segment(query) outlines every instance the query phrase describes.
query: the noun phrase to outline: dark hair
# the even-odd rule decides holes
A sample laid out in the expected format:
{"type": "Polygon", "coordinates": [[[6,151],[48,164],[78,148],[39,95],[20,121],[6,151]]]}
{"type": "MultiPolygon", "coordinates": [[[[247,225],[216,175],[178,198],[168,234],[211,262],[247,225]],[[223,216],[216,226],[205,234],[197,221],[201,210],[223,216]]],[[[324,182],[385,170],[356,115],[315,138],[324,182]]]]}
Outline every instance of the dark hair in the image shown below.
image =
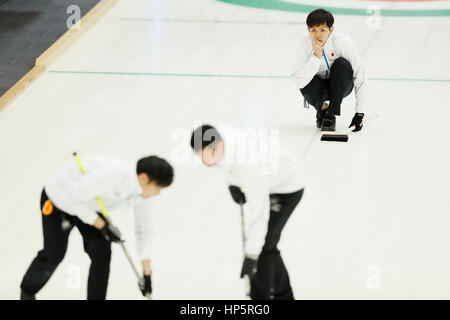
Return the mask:
{"type": "Polygon", "coordinates": [[[156,182],[156,184],[162,187],[167,187],[172,183],[174,175],[173,169],[171,165],[165,160],[156,156],[152,155],[147,157],[142,158],[137,162],[137,166],[136,170],[137,174],[143,173],[147,174],[150,180],[156,182]]]}
{"type": "Polygon", "coordinates": [[[213,145],[223,140],[221,136],[217,130],[213,127],[209,125],[202,125],[193,131],[191,138],[191,146],[195,152],[203,149],[208,146],[213,145]]]}
{"type": "Polygon", "coordinates": [[[318,9],[309,13],[306,20],[306,23],[308,27],[318,26],[325,23],[330,28],[332,27],[334,23],[334,19],[333,15],[329,12],[323,9],[318,9]]]}

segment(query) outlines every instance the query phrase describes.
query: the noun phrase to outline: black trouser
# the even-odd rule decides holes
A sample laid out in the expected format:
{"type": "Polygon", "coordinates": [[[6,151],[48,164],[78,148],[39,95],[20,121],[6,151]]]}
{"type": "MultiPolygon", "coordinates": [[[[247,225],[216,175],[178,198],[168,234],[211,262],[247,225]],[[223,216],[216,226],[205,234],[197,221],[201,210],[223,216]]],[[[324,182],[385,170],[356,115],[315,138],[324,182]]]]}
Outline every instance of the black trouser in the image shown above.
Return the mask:
{"type": "Polygon", "coordinates": [[[326,79],[322,79],[316,76],[314,76],[310,83],[300,90],[304,98],[310,105],[314,106],[318,113],[318,115],[322,113],[321,109],[324,102],[328,100],[330,101],[329,106],[326,110],[327,113],[334,115],[340,115],[341,109],[341,105],[343,98],[347,96],[352,92],[353,86],[353,71],[350,62],[344,58],[341,57],[336,59],[330,69],[330,77],[326,79]]]}
{"type": "Polygon", "coordinates": [[[300,200],[303,194],[303,190],[288,194],[270,194],[271,208],[268,229],[262,251],[258,259],[258,270],[251,280],[251,290],[250,295],[252,299],[256,300],[279,299],[294,299],[288,273],[281,257],[280,252],[277,247],[283,229],[288,219],[300,200]]]}
{"type": "MultiPolygon", "coordinates": [[[[109,275],[111,254],[111,243],[105,239],[101,232],[93,226],[83,223],[79,218],[70,215],[54,206],[51,215],[46,215],[42,214],[42,219],[44,243],[44,247],[36,256],[25,274],[21,284],[21,289],[26,293],[30,295],[36,294],[48,281],[59,264],[63,259],[65,255],[67,247],[69,235],[74,226],[77,226],[83,238],[84,249],[91,259],[91,264],[89,272],[87,299],[92,300],[97,299],[101,300],[105,299],[109,275]],[[63,219],[70,223],[64,231],[62,224],[63,219]]],[[[41,196],[41,212],[48,198],[44,189],[41,196]]]]}

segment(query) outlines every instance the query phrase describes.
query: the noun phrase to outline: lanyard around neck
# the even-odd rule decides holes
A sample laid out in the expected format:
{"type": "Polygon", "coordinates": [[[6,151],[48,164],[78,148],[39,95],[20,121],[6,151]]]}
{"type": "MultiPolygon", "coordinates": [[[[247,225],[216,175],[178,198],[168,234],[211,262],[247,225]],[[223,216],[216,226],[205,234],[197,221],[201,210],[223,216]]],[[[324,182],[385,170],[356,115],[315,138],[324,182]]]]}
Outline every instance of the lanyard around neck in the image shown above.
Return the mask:
{"type": "Polygon", "coordinates": [[[327,70],[328,69],[326,72],[326,78],[328,78],[328,70],[331,70],[330,69],[329,64],[324,51],[323,49],[323,56],[325,60],[327,66],[327,70]]]}

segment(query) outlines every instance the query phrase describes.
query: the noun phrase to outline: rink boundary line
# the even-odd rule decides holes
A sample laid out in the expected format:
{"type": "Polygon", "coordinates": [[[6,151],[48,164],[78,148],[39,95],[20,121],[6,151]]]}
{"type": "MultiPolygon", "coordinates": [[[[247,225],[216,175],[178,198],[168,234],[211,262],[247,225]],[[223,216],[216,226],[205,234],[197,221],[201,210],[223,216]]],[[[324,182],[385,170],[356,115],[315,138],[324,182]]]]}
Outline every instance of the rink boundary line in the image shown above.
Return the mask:
{"type": "Polygon", "coordinates": [[[69,29],[36,59],[34,67],[29,71],[7,91],[0,97],[0,112],[26,89],[29,84],[37,78],[62,54],[80,37],[84,34],[104,16],[119,0],[100,0],[97,4],[88,11],[79,21],[81,27],[69,29]]]}
{"type": "Polygon", "coordinates": [[[115,75],[148,76],[175,77],[198,77],[221,78],[254,78],[269,79],[276,78],[283,79],[290,78],[289,76],[265,75],[242,75],[220,74],[195,74],[185,73],[187,74],[179,73],[155,73],[133,72],[111,72],[89,71],[76,71],[54,70],[49,70],[48,73],[71,74],[82,74],[105,75],[115,75]]]}
{"type": "MultiPolygon", "coordinates": [[[[276,11],[295,12],[308,13],[318,8],[318,6],[310,4],[303,4],[294,2],[279,0],[266,0],[262,1],[246,0],[216,0],[216,1],[228,4],[251,8],[276,11]]],[[[380,9],[380,16],[403,17],[445,17],[450,16],[450,9],[443,8],[441,9],[420,9],[416,10],[404,9],[380,9]]],[[[369,3],[366,8],[355,8],[339,7],[319,6],[322,8],[329,11],[333,14],[340,15],[348,15],[370,17],[374,12],[369,11],[369,3]]]]}
{"type": "Polygon", "coordinates": [[[406,81],[421,82],[450,82],[450,79],[423,79],[405,78],[368,78],[368,80],[375,81],[403,81],[408,82],[406,81]]]}
{"type": "MultiPolygon", "coordinates": [[[[76,74],[99,75],[114,75],[137,76],[174,77],[194,77],[217,78],[243,78],[266,79],[287,79],[292,78],[289,76],[267,75],[261,75],[217,74],[195,74],[185,73],[187,74],[179,73],[156,73],[134,72],[112,72],[90,71],[79,71],[57,70],[49,70],[48,73],[65,74],[76,74]]],[[[401,81],[424,82],[450,82],[450,79],[424,79],[416,78],[418,79],[410,78],[368,78],[368,80],[373,81],[401,81]]]]}
{"type": "Polygon", "coordinates": [[[275,24],[296,25],[306,25],[306,21],[299,22],[293,21],[261,21],[263,20],[258,21],[254,20],[255,21],[249,20],[223,20],[217,19],[213,20],[201,19],[184,19],[152,18],[123,18],[122,21],[141,22],[152,22],[175,23],[212,23],[235,24],[267,24],[271,25],[275,24]]]}
{"type": "Polygon", "coordinates": [[[79,37],[85,33],[97,22],[104,16],[108,10],[118,3],[118,0],[102,0],[84,15],[80,21],[79,29],[75,26],[62,35],[55,43],[51,46],[40,56],[36,60],[36,65],[41,65],[47,67],[52,63],[74,43],[79,37]]]}

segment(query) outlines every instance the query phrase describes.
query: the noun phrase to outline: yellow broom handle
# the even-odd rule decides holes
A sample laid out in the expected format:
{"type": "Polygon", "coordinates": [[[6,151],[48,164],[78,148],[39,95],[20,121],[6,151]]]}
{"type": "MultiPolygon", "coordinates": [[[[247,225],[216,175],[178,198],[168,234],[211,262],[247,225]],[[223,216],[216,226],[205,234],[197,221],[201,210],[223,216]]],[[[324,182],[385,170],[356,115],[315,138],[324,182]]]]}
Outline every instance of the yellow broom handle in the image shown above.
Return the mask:
{"type": "MultiPolygon", "coordinates": [[[[106,208],[103,203],[103,202],[100,197],[97,197],[95,198],[101,210],[101,212],[104,218],[108,220],[108,214],[106,208]]],[[[73,154],[75,158],[75,159],[79,166],[83,174],[86,174],[86,170],[85,169],[81,162],[81,161],[77,153],[75,151],[73,154]]]]}
{"type": "MultiPolygon", "coordinates": [[[[125,247],[124,243],[120,242],[121,247],[135,274],[139,282],[141,278],[128,252],[125,247]]],[[[107,211],[100,197],[96,197],[97,202],[99,205],[103,216],[106,220],[108,223],[112,223],[108,217],[107,211]]],[[[76,152],[73,153],[75,159],[79,166],[83,174],[86,174],[86,170],[82,164],[80,159],[76,152]]],[[[145,297],[148,299],[151,299],[151,295],[147,294],[145,297]]]]}

